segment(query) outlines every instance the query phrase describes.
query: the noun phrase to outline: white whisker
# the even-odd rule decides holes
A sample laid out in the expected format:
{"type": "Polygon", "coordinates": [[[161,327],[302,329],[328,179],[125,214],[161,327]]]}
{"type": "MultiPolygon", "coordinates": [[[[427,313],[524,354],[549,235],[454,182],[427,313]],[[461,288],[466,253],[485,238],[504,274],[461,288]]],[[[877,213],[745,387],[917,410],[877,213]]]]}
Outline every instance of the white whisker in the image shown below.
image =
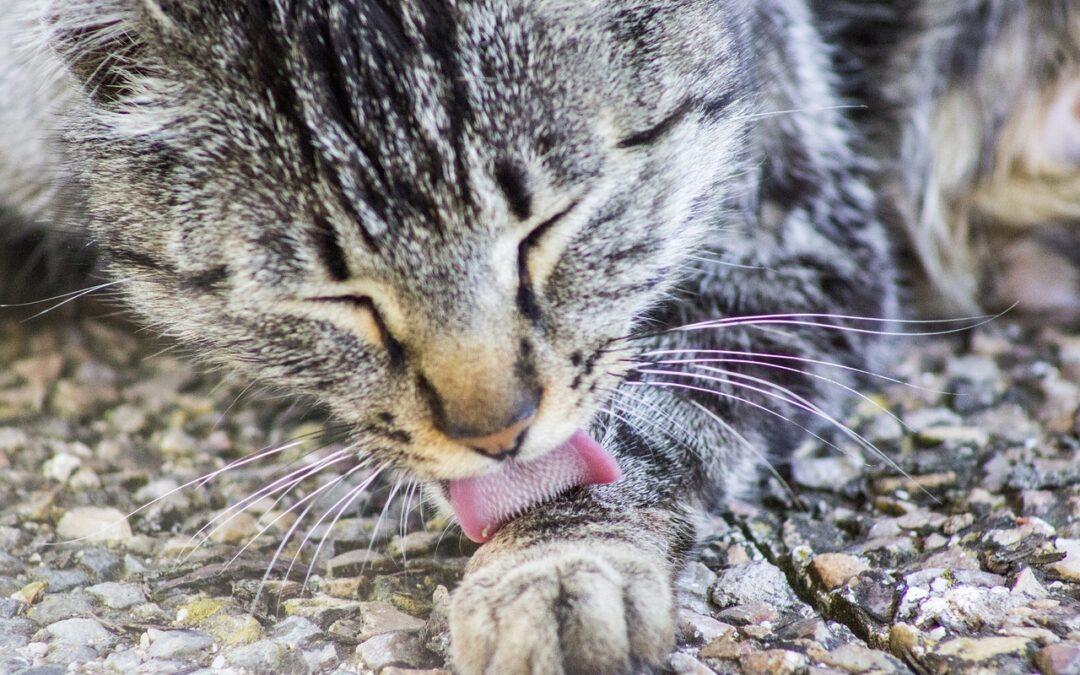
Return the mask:
{"type": "Polygon", "coordinates": [[[327,510],[308,531],[293,557],[285,574],[285,578],[289,577],[297,559],[304,547],[310,539],[311,532],[318,528],[328,515],[336,509],[336,513],[313,553],[301,589],[301,594],[306,590],[313,568],[326,541],[340,518],[356,499],[360,497],[389,464],[383,464],[357,486],[353,488],[341,499],[327,510]]]}

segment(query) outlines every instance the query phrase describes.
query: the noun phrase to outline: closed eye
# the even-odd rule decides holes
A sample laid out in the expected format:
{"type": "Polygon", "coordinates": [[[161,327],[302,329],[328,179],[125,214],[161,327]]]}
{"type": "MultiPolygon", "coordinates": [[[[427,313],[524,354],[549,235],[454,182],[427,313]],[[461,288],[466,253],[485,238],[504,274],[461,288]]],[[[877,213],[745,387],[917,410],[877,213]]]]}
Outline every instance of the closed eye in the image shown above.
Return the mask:
{"type": "Polygon", "coordinates": [[[519,283],[516,301],[520,313],[534,323],[538,323],[540,319],[540,314],[529,264],[530,253],[539,246],[545,235],[568,214],[576,208],[579,202],[575,201],[558,213],[542,222],[520,241],[518,248],[518,271],[519,283]]]}
{"type": "Polygon", "coordinates": [[[394,337],[387,326],[373,299],[369,296],[357,295],[331,295],[329,296],[319,296],[308,298],[308,301],[318,303],[330,303],[347,305],[357,309],[364,310],[370,317],[376,328],[380,340],[387,352],[392,366],[397,366],[403,363],[405,354],[403,347],[394,337]]]}

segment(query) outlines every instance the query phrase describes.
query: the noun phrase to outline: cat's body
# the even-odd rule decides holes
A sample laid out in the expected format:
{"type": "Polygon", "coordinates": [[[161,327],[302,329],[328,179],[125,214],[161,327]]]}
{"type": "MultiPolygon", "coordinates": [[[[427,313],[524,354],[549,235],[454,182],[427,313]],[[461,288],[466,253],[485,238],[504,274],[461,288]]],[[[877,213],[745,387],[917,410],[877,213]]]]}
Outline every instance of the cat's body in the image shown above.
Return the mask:
{"type": "Polygon", "coordinates": [[[816,0],[812,3],[833,43],[849,94],[866,108],[857,113],[873,142],[873,153],[883,169],[880,193],[897,211],[898,233],[918,273],[913,276],[920,305],[948,316],[1012,309],[1041,319],[1080,321],[1080,5],[1072,0],[981,0],[872,3],[816,0]]]}
{"type": "Polygon", "coordinates": [[[686,0],[672,3],[476,2],[90,0],[48,3],[42,14],[53,51],[35,69],[67,61],[65,73],[41,80],[22,59],[0,51],[0,83],[59,107],[65,140],[58,141],[56,120],[5,100],[0,119],[21,118],[34,165],[12,153],[20,139],[0,134],[0,190],[10,208],[38,217],[64,192],[64,204],[87,205],[87,226],[129,301],[153,326],[197,348],[206,358],[321,401],[352,430],[360,455],[431,482],[432,499],[453,509],[474,538],[486,540],[455,596],[451,621],[455,665],[464,673],[618,672],[662,661],[674,637],[672,582],[694,541],[693,512],[753,484],[765,456],[782,456],[811,428],[838,412],[852,371],[820,364],[872,368],[872,332],[896,314],[893,265],[866,159],[858,153],[824,46],[807,7],[797,0],[686,0]],[[476,496],[503,476],[512,491],[532,493],[524,514],[505,522],[520,503],[476,496]],[[43,193],[33,176],[58,171],[57,193],[43,193]],[[555,478],[573,468],[591,477],[555,478]]]}

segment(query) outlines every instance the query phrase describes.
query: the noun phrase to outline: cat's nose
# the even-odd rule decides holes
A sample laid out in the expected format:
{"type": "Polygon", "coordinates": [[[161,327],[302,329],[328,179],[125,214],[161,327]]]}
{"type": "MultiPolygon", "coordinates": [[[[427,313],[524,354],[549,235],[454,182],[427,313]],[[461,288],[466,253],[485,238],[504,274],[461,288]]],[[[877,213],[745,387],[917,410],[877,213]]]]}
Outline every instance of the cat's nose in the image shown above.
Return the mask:
{"type": "Polygon", "coordinates": [[[496,459],[512,458],[518,452],[526,431],[535,419],[540,397],[538,391],[532,393],[520,403],[508,419],[503,419],[497,424],[493,424],[494,431],[458,424],[449,420],[440,425],[447,436],[483,454],[496,459]]]}

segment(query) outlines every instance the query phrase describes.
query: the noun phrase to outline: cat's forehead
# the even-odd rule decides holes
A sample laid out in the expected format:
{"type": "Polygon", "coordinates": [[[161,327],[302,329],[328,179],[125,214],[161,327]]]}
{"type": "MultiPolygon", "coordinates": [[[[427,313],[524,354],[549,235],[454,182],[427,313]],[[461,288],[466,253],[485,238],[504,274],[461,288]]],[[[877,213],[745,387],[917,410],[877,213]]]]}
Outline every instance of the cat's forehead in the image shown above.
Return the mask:
{"type": "Polygon", "coordinates": [[[445,4],[436,2],[394,3],[357,2],[334,5],[328,11],[312,7],[291,25],[289,62],[284,64],[298,94],[301,119],[294,120],[295,133],[308,134],[319,161],[373,235],[396,233],[435,240],[476,227],[497,227],[507,209],[520,218],[514,199],[538,182],[550,187],[573,184],[590,166],[588,102],[591,95],[576,77],[586,71],[583,54],[558,39],[548,20],[508,3],[445,4]]]}

